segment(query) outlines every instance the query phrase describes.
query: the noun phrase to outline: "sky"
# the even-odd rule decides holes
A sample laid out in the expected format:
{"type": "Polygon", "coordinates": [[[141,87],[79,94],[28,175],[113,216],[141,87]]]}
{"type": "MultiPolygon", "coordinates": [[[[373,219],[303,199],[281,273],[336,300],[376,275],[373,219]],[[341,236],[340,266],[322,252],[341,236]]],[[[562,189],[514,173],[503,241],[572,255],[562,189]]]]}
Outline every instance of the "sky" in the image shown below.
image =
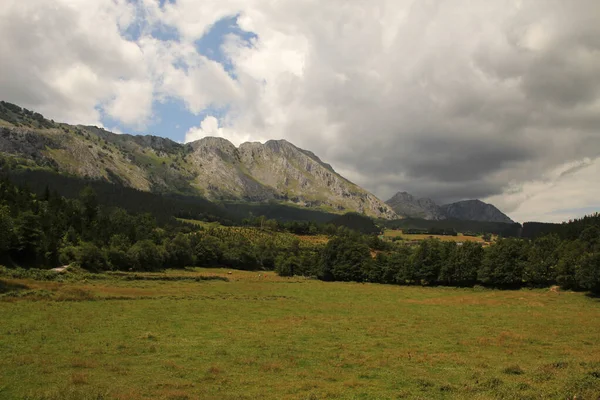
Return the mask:
{"type": "Polygon", "coordinates": [[[283,138],[318,155],[344,176],[385,200],[401,190],[442,203],[475,198],[490,202],[517,221],[561,222],[600,210],[600,23],[600,3],[596,0],[438,0],[68,0],[3,0],[0,15],[0,98],[37,111],[57,121],[102,126],[117,133],[152,134],[186,143],[207,136],[221,136],[235,143],[283,138]]]}

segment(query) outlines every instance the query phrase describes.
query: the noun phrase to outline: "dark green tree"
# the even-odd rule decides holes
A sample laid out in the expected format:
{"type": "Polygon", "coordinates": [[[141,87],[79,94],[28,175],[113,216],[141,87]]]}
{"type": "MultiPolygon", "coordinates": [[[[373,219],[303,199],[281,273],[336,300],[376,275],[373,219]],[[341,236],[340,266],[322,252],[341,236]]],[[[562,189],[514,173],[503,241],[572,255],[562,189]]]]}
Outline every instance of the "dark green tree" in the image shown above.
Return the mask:
{"type": "Polygon", "coordinates": [[[520,239],[508,238],[498,240],[495,244],[486,249],[483,259],[482,266],[478,274],[478,279],[484,284],[501,287],[518,287],[523,285],[523,274],[528,261],[528,256],[529,250],[527,242],[520,239]]]}
{"type": "Polygon", "coordinates": [[[560,240],[557,235],[553,234],[535,239],[529,249],[528,261],[525,268],[523,278],[526,283],[533,286],[546,286],[556,281],[556,270],[559,259],[558,255],[558,251],[560,244],[560,240]]]}

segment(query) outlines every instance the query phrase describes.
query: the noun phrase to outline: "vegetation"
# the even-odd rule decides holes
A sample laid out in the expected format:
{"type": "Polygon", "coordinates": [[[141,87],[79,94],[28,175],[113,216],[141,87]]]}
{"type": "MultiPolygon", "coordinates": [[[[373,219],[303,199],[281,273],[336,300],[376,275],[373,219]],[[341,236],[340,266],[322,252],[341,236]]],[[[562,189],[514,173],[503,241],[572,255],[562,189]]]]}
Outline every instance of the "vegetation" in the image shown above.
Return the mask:
{"type": "Polygon", "coordinates": [[[588,290],[594,293],[600,293],[600,230],[596,225],[585,229],[575,241],[562,241],[556,236],[541,237],[533,241],[514,238],[501,238],[484,249],[479,242],[467,241],[460,243],[435,239],[426,239],[413,246],[382,241],[375,237],[361,236],[355,233],[346,233],[330,241],[321,253],[318,276],[326,280],[334,280],[412,285],[470,286],[477,284],[499,288],[541,287],[557,284],[567,289],[588,290]]]}
{"type": "Polygon", "coordinates": [[[381,229],[374,223],[372,219],[364,215],[356,213],[350,212],[332,219],[330,223],[336,226],[340,226],[345,227],[358,232],[365,234],[376,234],[380,233],[381,229]]]}
{"type": "MultiPolygon", "coordinates": [[[[168,222],[173,216],[210,221],[218,221],[223,224],[231,225],[239,221],[237,217],[218,205],[200,197],[171,194],[162,194],[142,191],[100,180],[83,179],[75,177],[44,170],[20,169],[12,169],[6,165],[5,172],[5,177],[15,184],[23,187],[30,188],[39,196],[43,196],[47,191],[72,199],[77,199],[82,190],[90,186],[95,193],[99,204],[109,207],[117,207],[135,213],[150,213],[161,222],[168,222]]],[[[3,166],[3,162],[0,156],[0,170],[3,166]]],[[[10,163],[8,159],[4,163],[10,163]]]]}
{"type": "Polygon", "coordinates": [[[496,291],[479,289],[431,288],[337,282],[278,277],[272,272],[251,272],[216,269],[195,269],[162,273],[89,274],[98,279],[61,273],[63,281],[46,281],[0,276],[0,349],[0,398],[37,400],[92,399],[122,400],[155,399],[361,399],[421,398],[426,399],[535,399],[594,399],[600,391],[600,358],[594,350],[600,329],[600,302],[581,293],[542,290],[496,291]],[[201,276],[221,276],[229,281],[189,279],[201,276]],[[146,280],[127,280],[128,276],[153,277],[146,280]]]}
{"type": "MultiPolygon", "coordinates": [[[[365,235],[344,226],[320,225],[310,222],[295,222],[281,223],[261,217],[245,218],[241,227],[227,227],[220,225],[199,226],[171,219],[161,223],[150,213],[132,214],[123,209],[100,206],[96,192],[89,186],[85,187],[76,200],[69,200],[47,191],[41,197],[4,179],[0,184],[0,263],[30,268],[48,268],[72,263],[92,272],[111,270],[153,271],[194,266],[218,266],[250,270],[274,270],[283,276],[302,275],[332,281],[349,281],[412,285],[467,286],[477,284],[501,288],[538,287],[557,284],[567,289],[583,290],[600,293],[600,216],[586,217],[585,224],[575,221],[573,225],[583,229],[575,239],[562,239],[554,235],[537,238],[532,241],[514,238],[501,239],[484,249],[477,243],[467,241],[463,243],[426,239],[413,246],[381,241],[376,234],[365,235]],[[301,241],[297,235],[325,235],[331,238],[317,241],[301,241]]],[[[378,229],[369,218],[348,214],[335,221],[369,232],[378,229]]]]}
{"type": "Polygon", "coordinates": [[[468,232],[473,234],[480,235],[485,233],[499,235],[505,237],[520,237],[522,226],[517,223],[512,224],[499,222],[490,222],[463,220],[449,218],[444,220],[427,220],[416,218],[407,218],[405,219],[389,221],[382,220],[378,222],[389,229],[398,229],[405,230],[410,229],[423,230],[428,232],[432,231],[447,231],[468,232]]]}
{"type": "Polygon", "coordinates": [[[385,229],[383,236],[385,239],[389,239],[393,241],[397,240],[418,241],[433,238],[443,241],[452,241],[460,243],[467,241],[479,242],[482,243],[486,241],[482,236],[471,234],[461,234],[454,232],[454,235],[444,235],[428,233],[410,233],[416,231],[406,230],[393,230],[385,229]]]}
{"type": "Polygon", "coordinates": [[[321,224],[327,223],[339,215],[333,213],[291,205],[287,205],[275,202],[266,203],[232,202],[225,202],[221,204],[227,211],[241,219],[246,218],[253,215],[258,216],[263,216],[268,219],[273,219],[283,223],[297,221],[310,221],[321,224]]]}
{"type": "MultiPolygon", "coordinates": [[[[21,267],[45,269],[67,264],[77,265],[89,271],[124,270],[148,271],[195,266],[222,266],[240,269],[259,270],[275,270],[278,262],[289,267],[291,260],[306,266],[293,269],[289,273],[309,274],[315,254],[326,242],[321,233],[336,233],[339,229],[333,225],[320,225],[310,222],[295,222],[281,223],[261,217],[245,218],[243,227],[228,227],[214,223],[201,226],[182,219],[177,220],[162,214],[161,221],[149,213],[129,213],[123,208],[102,206],[95,190],[87,185],[73,201],[46,190],[41,197],[4,179],[0,182],[0,262],[21,267]],[[317,240],[300,240],[301,235],[310,235],[317,240]]],[[[144,198],[145,192],[125,192],[123,198],[131,202],[144,198]]]]}
{"type": "Polygon", "coordinates": [[[52,128],[56,126],[54,122],[46,119],[39,113],[25,109],[11,103],[3,101],[0,101],[0,120],[4,120],[16,126],[21,126],[37,128],[52,128]]]}
{"type": "Polygon", "coordinates": [[[557,235],[560,239],[569,239],[573,240],[577,238],[582,231],[591,226],[598,226],[599,213],[596,213],[585,217],[558,224],[554,223],[527,222],[523,224],[522,237],[531,239],[542,236],[553,234],[557,235]]]}

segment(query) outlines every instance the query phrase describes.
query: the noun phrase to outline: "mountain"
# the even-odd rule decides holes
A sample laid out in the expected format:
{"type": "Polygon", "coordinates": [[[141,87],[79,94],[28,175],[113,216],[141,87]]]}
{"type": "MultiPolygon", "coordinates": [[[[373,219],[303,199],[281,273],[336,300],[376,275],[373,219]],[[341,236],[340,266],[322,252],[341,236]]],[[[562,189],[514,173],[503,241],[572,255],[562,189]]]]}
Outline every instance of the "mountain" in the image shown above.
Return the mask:
{"type": "Polygon", "coordinates": [[[398,192],[386,202],[398,215],[409,218],[420,218],[428,220],[442,220],[446,218],[445,214],[437,204],[432,200],[428,198],[422,198],[418,199],[406,192],[398,192]]]}
{"type": "Polygon", "coordinates": [[[441,206],[441,208],[447,217],[451,218],[467,220],[496,222],[515,223],[511,219],[491,204],[485,203],[479,200],[466,200],[441,206]]]}
{"type": "Polygon", "coordinates": [[[181,144],[165,138],[152,136],[119,135],[94,126],[74,126],[45,119],[42,115],[5,102],[0,102],[0,155],[11,168],[27,168],[52,170],[61,174],[109,182],[144,191],[203,197],[212,201],[276,203],[340,213],[349,211],[362,213],[372,217],[388,219],[398,218],[393,210],[375,196],[339,175],[331,166],[309,151],[301,149],[284,140],[272,140],[265,143],[245,143],[237,147],[224,138],[208,137],[186,144],[181,144]]]}
{"type": "Polygon", "coordinates": [[[439,206],[432,200],[428,198],[422,198],[418,199],[406,192],[398,192],[386,202],[398,215],[407,218],[419,218],[437,221],[447,219],[453,219],[477,221],[491,222],[514,223],[509,217],[504,214],[494,206],[483,202],[479,200],[468,200],[439,206]]]}

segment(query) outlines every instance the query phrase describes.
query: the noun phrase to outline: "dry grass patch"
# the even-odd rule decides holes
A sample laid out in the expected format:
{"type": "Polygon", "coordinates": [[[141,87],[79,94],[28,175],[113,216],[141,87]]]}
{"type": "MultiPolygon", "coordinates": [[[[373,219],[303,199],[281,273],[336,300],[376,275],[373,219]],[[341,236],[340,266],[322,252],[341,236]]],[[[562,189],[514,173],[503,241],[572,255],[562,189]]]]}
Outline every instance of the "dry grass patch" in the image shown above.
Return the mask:
{"type": "Polygon", "coordinates": [[[75,385],[83,385],[88,383],[88,375],[87,373],[77,372],[78,373],[73,373],[70,378],[70,382],[75,385]]]}

